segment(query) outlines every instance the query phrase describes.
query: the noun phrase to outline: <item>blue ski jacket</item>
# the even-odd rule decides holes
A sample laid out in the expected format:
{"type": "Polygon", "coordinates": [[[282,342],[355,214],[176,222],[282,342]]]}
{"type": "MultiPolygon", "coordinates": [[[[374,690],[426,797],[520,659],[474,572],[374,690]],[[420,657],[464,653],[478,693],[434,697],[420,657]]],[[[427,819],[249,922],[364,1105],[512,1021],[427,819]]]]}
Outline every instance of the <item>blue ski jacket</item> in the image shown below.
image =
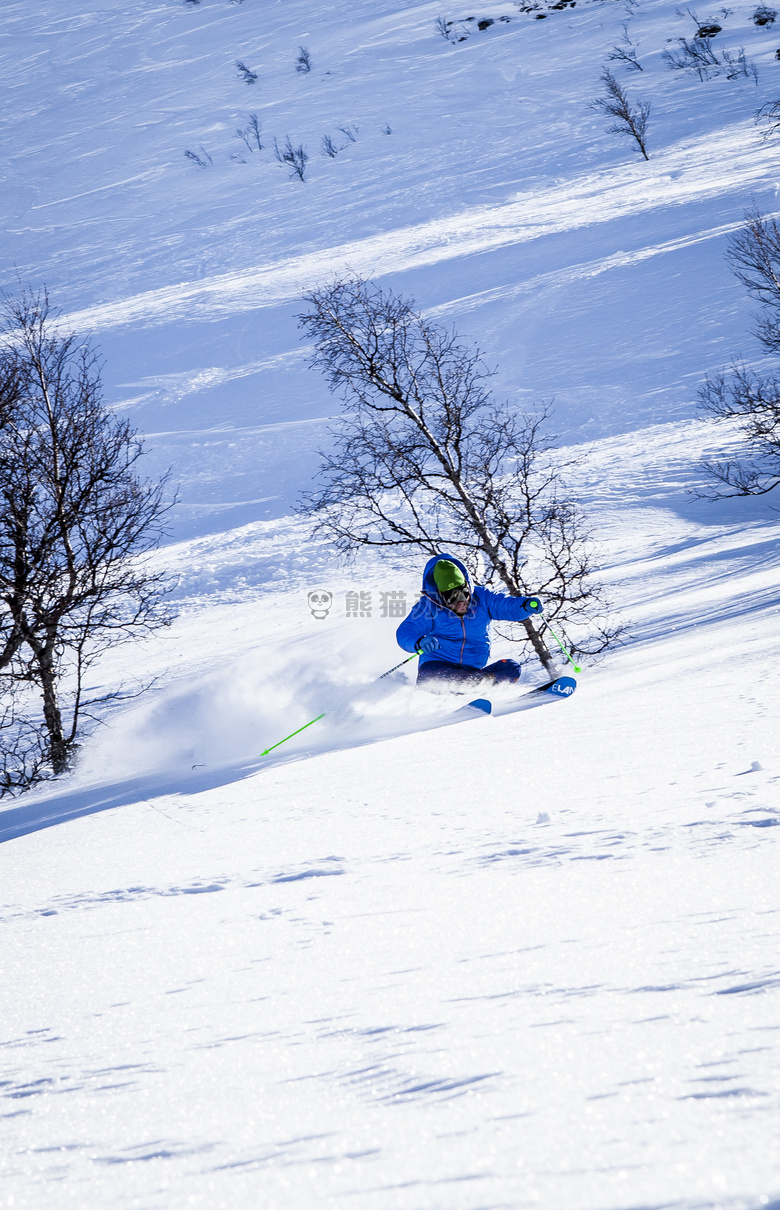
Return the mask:
{"type": "Polygon", "coordinates": [[[397,641],[404,651],[415,652],[421,637],[432,634],[439,640],[439,647],[431,653],[420,655],[420,666],[432,659],[482,669],[488,662],[490,654],[489,626],[492,620],[519,621],[539,614],[526,608],[527,598],[513,597],[491,591],[479,585],[473,587],[468,571],[462,562],[450,554],[442,553],[431,558],[426,565],[423,574],[421,597],[396,631],[397,641]],[[433,577],[433,569],[438,559],[449,559],[462,571],[472,592],[469,610],[461,617],[444,605],[433,577]]]}

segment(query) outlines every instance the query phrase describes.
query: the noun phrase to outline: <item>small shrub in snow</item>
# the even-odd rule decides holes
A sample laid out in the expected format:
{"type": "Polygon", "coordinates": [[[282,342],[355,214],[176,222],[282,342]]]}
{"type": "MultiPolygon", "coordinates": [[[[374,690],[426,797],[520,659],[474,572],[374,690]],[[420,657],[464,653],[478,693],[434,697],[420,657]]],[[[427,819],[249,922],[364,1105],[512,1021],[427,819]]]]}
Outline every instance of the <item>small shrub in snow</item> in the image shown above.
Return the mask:
{"type": "Polygon", "coordinates": [[[274,151],[276,159],[281,163],[287,165],[291,170],[290,179],[297,177],[300,181],[304,182],[306,168],[309,158],[308,154],[302,144],[297,147],[292,146],[290,137],[288,135],[284,146],[280,148],[276,138],[274,138],[274,151]]]}
{"type": "MultiPolygon", "coordinates": [[[[685,12],[692,22],[694,27],[696,38],[711,38],[717,36],[722,30],[721,21],[725,21],[733,13],[731,9],[724,7],[719,10],[718,16],[720,20],[710,17],[703,21],[692,8],[686,8],[685,12]]],[[[677,14],[682,17],[682,13],[678,8],[677,14]]]]}
{"type": "Polygon", "coordinates": [[[337,129],[345,135],[350,143],[355,143],[357,140],[357,136],[359,132],[359,128],[354,125],[346,125],[344,126],[339,126],[337,129]]]}
{"type": "Polygon", "coordinates": [[[753,14],[753,21],[758,26],[772,25],[777,17],[777,11],[764,5],[760,5],[753,14]]]}
{"type": "Polygon", "coordinates": [[[628,28],[625,23],[623,26],[623,37],[619,44],[614,45],[611,51],[607,56],[608,60],[623,63],[628,69],[642,71],[643,69],[637,58],[636,49],[628,34],[628,28]]]}
{"type": "Polygon", "coordinates": [[[328,134],[322,136],[321,145],[323,154],[331,158],[335,158],[339,152],[340,149],[333,142],[332,137],[328,134]]]}
{"type": "Polygon", "coordinates": [[[258,78],[258,74],[254,72],[241,61],[236,61],[236,67],[240,76],[244,82],[251,85],[255,83],[258,78]]]}
{"type": "Polygon", "coordinates": [[[720,67],[720,61],[708,39],[695,38],[691,39],[681,38],[679,42],[679,49],[675,51],[665,50],[662,56],[668,67],[673,70],[690,70],[695,71],[700,80],[708,79],[711,74],[717,74],[720,67]]]}
{"type": "Polygon", "coordinates": [[[451,41],[451,31],[453,23],[447,20],[442,16],[438,16],[435,20],[434,25],[437,33],[439,33],[449,44],[451,41]]]}
{"type": "Polygon", "coordinates": [[[248,124],[245,128],[236,130],[236,136],[244,142],[250,152],[257,150],[263,150],[263,145],[261,141],[261,135],[262,125],[258,122],[257,114],[254,113],[250,115],[248,124]]]}
{"type": "Polygon", "coordinates": [[[305,74],[311,72],[313,65],[309,50],[301,45],[296,62],[296,71],[305,74]]]}
{"type": "Polygon", "coordinates": [[[601,77],[607,96],[594,101],[592,107],[615,119],[612,125],[607,128],[608,132],[631,137],[636,141],[645,160],[650,160],[646,148],[646,129],[651,107],[649,102],[640,102],[633,108],[624,90],[611,72],[605,67],[601,77]]]}
{"type": "Polygon", "coordinates": [[[184,155],[192,162],[198,166],[205,169],[213,165],[213,160],[210,154],[201,145],[200,150],[200,155],[190,150],[185,150],[184,155]]]}
{"type": "Polygon", "coordinates": [[[385,135],[392,135],[392,129],[389,123],[387,123],[381,128],[381,132],[385,135]]]}
{"type": "Polygon", "coordinates": [[[663,51],[663,57],[669,68],[675,70],[694,70],[701,81],[715,76],[724,75],[730,80],[751,76],[757,84],[758,74],[755,65],[748,60],[743,47],[734,53],[724,50],[718,55],[708,38],[696,37],[692,39],[680,39],[678,51],[663,51]]]}

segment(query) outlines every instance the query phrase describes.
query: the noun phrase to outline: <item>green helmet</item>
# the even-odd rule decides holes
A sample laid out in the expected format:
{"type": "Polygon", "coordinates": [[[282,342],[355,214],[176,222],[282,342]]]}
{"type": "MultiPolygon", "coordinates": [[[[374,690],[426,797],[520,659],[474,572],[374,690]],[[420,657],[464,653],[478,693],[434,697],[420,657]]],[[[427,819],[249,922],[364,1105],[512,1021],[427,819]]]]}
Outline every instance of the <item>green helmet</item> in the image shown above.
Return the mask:
{"type": "Polygon", "coordinates": [[[445,559],[439,559],[435,565],[433,571],[433,576],[437,587],[441,593],[446,593],[455,588],[466,586],[466,579],[462,571],[452,561],[445,559]]]}

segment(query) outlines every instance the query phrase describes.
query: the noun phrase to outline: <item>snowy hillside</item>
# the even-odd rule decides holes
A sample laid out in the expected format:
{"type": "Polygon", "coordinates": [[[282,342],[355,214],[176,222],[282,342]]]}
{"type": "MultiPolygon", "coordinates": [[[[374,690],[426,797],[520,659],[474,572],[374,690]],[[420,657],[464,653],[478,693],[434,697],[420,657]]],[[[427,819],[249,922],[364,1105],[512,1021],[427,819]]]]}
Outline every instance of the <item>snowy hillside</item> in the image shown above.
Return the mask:
{"type": "MultiPolygon", "coordinates": [[[[146,434],[149,474],[171,467],[182,499],[158,564],[176,576],[177,623],[153,641],[105,657],[100,682],[158,678],[141,699],[115,706],[70,776],[1,806],[1,1204],[15,1210],[358,1207],[364,1210],[607,1210],[780,1208],[780,1024],[778,499],[698,500],[701,457],[734,445],[736,434],[697,413],[698,383],[738,354],[757,364],[750,300],[723,257],[750,204],[777,210],[778,146],[757,135],[756,109],[780,97],[780,20],[756,24],[754,2],[691,12],[664,0],[462,5],[282,0],[4,2],[1,28],[3,289],[44,282],[75,328],[92,331],[104,357],[107,400],[146,434]],[[550,400],[563,459],[578,456],[571,483],[599,542],[601,575],[627,628],[625,645],[582,673],[575,698],[542,709],[452,724],[440,703],[421,700],[406,669],[377,691],[372,680],[402,658],[381,594],[419,592],[421,559],[367,555],[344,567],[293,511],[340,406],[310,369],[296,321],[302,292],[348,271],[374,276],[480,345],[509,406],[550,400]],[[592,107],[608,64],[634,99],[651,102],[647,160],[592,107]],[[746,68],[701,79],[663,59],[703,21],[721,26],[712,46],[746,68]],[[274,157],[288,138],[308,153],[302,182],[274,157]],[[371,593],[371,616],[347,616],[347,592],[371,593]],[[265,758],[264,749],[324,711],[323,720],[265,758]],[[334,594],[325,619],[310,612],[310,591],[334,594]],[[630,44],[642,70],[607,56],[630,44]]],[[[513,655],[511,641],[497,637],[494,657],[513,655]]]]}

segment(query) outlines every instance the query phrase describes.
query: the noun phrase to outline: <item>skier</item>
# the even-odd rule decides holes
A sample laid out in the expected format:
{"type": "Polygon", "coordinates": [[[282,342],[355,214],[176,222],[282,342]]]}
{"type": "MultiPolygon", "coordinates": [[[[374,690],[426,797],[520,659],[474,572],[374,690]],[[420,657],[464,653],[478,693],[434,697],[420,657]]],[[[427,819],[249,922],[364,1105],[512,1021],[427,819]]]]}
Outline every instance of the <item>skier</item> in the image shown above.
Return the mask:
{"type": "Polygon", "coordinates": [[[491,620],[519,621],[541,613],[543,608],[537,597],[518,598],[494,592],[478,585],[473,588],[466,566],[451,555],[441,554],[430,559],[423,570],[422,596],[398,628],[396,634],[399,645],[407,652],[421,652],[416,683],[435,692],[446,692],[460,685],[473,685],[482,683],[517,682],[521,674],[520,664],[508,658],[488,665],[490,650],[488,631],[491,620]]]}

